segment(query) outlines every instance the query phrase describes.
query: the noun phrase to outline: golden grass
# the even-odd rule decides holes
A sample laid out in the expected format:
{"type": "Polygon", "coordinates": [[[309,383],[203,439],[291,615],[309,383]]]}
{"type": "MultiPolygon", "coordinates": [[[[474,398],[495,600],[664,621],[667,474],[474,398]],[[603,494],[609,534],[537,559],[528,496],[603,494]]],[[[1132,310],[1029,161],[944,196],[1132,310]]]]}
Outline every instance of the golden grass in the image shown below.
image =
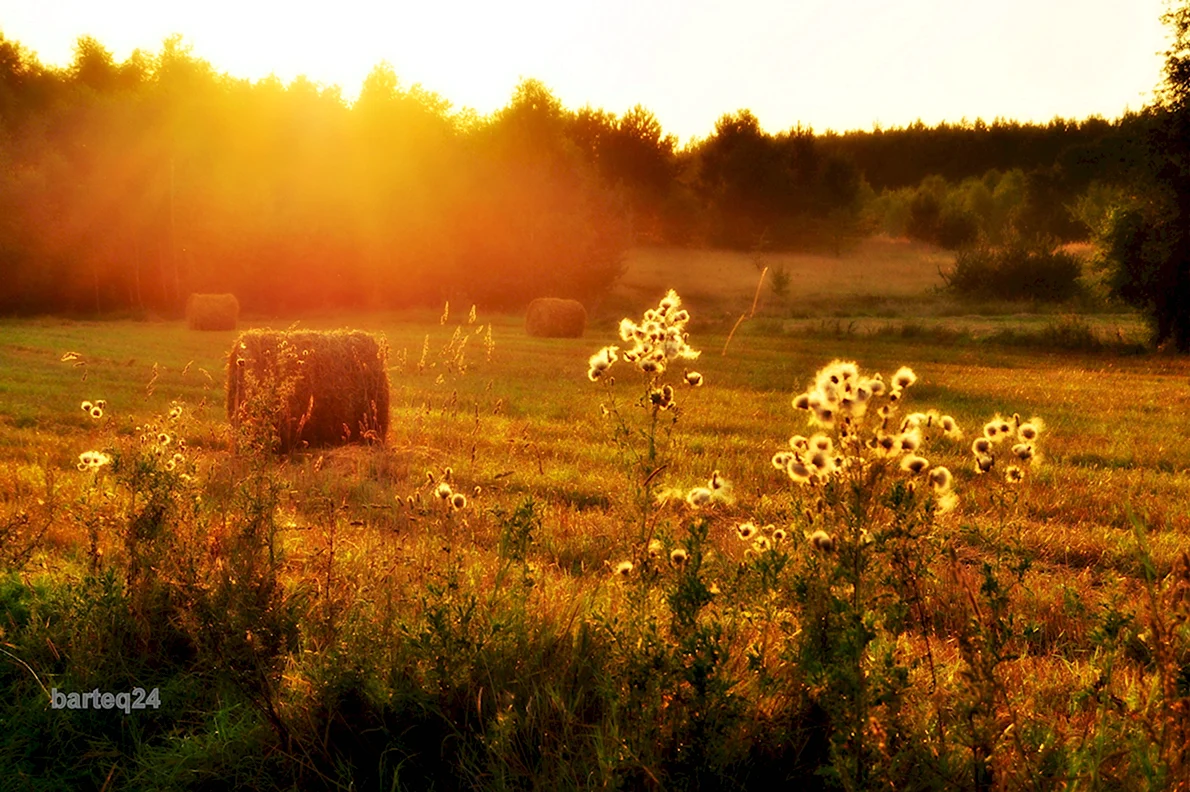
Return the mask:
{"type": "MultiPolygon", "coordinates": [[[[755,293],[761,265],[770,268],[770,280],[773,270],[784,267],[791,278],[790,292],[794,301],[818,300],[842,297],[904,297],[920,295],[943,284],[938,271],[953,264],[954,254],[920,242],[879,236],[865,239],[841,256],[800,253],[767,253],[756,255],[728,250],[692,250],[669,247],[637,247],[629,253],[625,274],[616,289],[621,295],[649,302],[661,284],[675,289],[685,298],[698,302],[710,299],[746,308],[755,293]]],[[[761,307],[779,302],[766,283],[761,292],[761,307]]]]}
{"type": "MultiPolygon", "coordinates": [[[[956,416],[969,441],[926,449],[925,456],[954,470],[960,507],[940,522],[935,539],[957,549],[957,579],[978,590],[980,564],[994,553],[969,527],[1034,555],[1034,564],[1010,598],[1011,613],[1032,631],[1000,669],[1010,705],[1051,725],[1062,744],[1075,744],[1100,721],[1092,705],[1070,703],[1097,680],[1091,635],[1112,597],[1139,604],[1142,588],[1128,509],[1145,518],[1157,572],[1166,573],[1190,541],[1190,361],[1152,356],[1132,358],[943,344],[910,338],[786,336],[756,325],[733,340],[729,356],[718,355],[726,332],[689,339],[704,355],[696,364],[708,383],[701,389],[679,389],[680,415],[672,457],[659,482],[681,488],[699,485],[717,468],[733,485],[735,503],[713,509],[710,544],[723,570],[737,567],[747,549],[731,530],[742,519],[783,524],[796,520],[795,489],[767,460],[807,425],[788,403],[823,363],[838,356],[887,375],[904,363],[920,376],[902,411],[932,406],[956,416]],[[997,477],[974,475],[967,446],[978,427],[994,412],[1046,419],[1040,446],[1044,461],[1017,490],[1006,490],[997,477]],[[1020,497],[1020,508],[1003,508],[1003,493],[1020,497]]],[[[509,595],[499,552],[502,525],[492,509],[512,510],[528,496],[537,501],[542,524],[529,553],[535,583],[523,606],[543,622],[566,626],[597,612],[609,619],[629,619],[637,606],[609,569],[631,554],[633,493],[600,406],[607,395],[583,376],[588,353],[616,338],[609,328],[576,347],[524,337],[517,316],[497,319],[498,353],[465,377],[438,369],[397,379],[391,395],[392,434],[386,447],[329,449],[297,455],[276,470],[289,492],[278,519],[288,557],[287,583],[330,579],[335,602],[354,600],[376,624],[391,624],[393,612],[412,619],[424,608],[426,585],[456,566],[484,612],[509,595]],[[472,501],[456,514],[434,500],[427,470],[440,479],[445,466],[453,467],[453,485],[472,501]],[[336,562],[327,566],[332,528],[336,562]]],[[[77,412],[78,371],[58,361],[61,348],[119,349],[120,338],[145,335],[141,326],[48,327],[0,350],[0,374],[16,358],[33,374],[0,400],[0,443],[21,451],[0,463],[0,514],[35,504],[47,478],[41,468],[18,459],[42,457],[56,478],[61,503],[86,498],[86,483],[70,467],[80,449],[120,442],[122,427],[144,420],[174,397],[193,403],[213,396],[186,360],[206,354],[173,339],[152,399],[142,398],[148,365],[126,366],[108,352],[91,358],[87,395],[109,396],[110,423],[87,424],[77,412]],[[16,426],[20,404],[46,404],[39,427],[16,426]]],[[[941,700],[964,685],[958,644],[946,636],[967,624],[965,594],[944,573],[926,595],[937,633],[930,638],[941,700]]],[[[799,626],[788,616],[716,601],[708,610],[724,620],[733,647],[773,643],[799,626]]],[[[186,435],[196,442],[203,477],[233,463],[217,411],[196,405],[186,435]]],[[[42,562],[49,573],[68,572],[86,542],[78,519],[65,509],[58,512],[42,562]]],[[[384,333],[414,356],[436,325],[400,317],[353,317],[353,324],[384,333]]],[[[1140,664],[1121,665],[1108,691],[1122,699],[1147,700],[1154,676],[1140,664]]],[[[693,513],[679,502],[657,510],[658,537],[679,542],[693,513]]],[[[762,714],[780,712],[782,688],[767,692],[749,682],[738,689],[762,714]]],[[[617,369],[617,397],[629,406],[641,395],[628,372],[617,369]]],[[[925,637],[911,631],[897,648],[907,659],[924,656],[925,637]]],[[[750,303],[758,273],[746,260],[736,297],[750,303]]],[[[930,690],[925,662],[911,671],[918,690],[930,690]]],[[[309,680],[291,673],[286,682],[298,696],[309,680]]],[[[793,675],[790,664],[769,658],[774,675],[793,675]]],[[[745,658],[737,651],[727,668],[744,676],[745,658]]],[[[119,556],[114,534],[102,544],[109,560],[119,556]]],[[[805,542],[795,530],[790,545],[800,560],[805,542]]],[[[665,606],[657,597],[646,606],[663,615],[665,606]]],[[[368,639],[390,647],[379,631],[368,639]]]]}

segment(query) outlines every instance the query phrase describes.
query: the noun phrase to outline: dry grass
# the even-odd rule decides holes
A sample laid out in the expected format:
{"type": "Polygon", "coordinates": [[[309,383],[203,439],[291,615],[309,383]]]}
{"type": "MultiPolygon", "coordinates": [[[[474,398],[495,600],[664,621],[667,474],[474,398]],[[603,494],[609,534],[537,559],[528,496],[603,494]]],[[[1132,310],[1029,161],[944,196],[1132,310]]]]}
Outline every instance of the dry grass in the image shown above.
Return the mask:
{"type": "MultiPolygon", "coordinates": [[[[639,302],[653,299],[660,283],[675,289],[685,298],[696,303],[712,300],[722,302],[725,309],[747,307],[755,293],[760,267],[783,268],[790,274],[792,302],[817,302],[844,297],[851,299],[869,297],[885,298],[918,296],[942,285],[938,270],[953,265],[953,254],[920,242],[884,237],[874,237],[863,240],[841,256],[794,253],[768,253],[756,255],[724,250],[690,250],[666,247],[641,247],[633,250],[628,259],[626,273],[616,288],[620,296],[639,302]]],[[[779,303],[766,284],[762,292],[762,305],[779,303]]]]}
{"type": "MultiPolygon", "coordinates": [[[[796,704],[800,669],[773,648],[804,627],[796,610],[730,587],[756,559],[733,534],[739,520],[792,526],[791,569],[814,563],[802,540],[798,492],[768,459],[808,426],[789,404],[820,365],[833,358],[853,359],[886,375],[906,363],[920,376],[902,410],[933,406],[958,418],[968,441],[932,448],[926,456],[953,469],[960,502],[922,545],[955,550],[954,563],[942,559],[922,585],[933,631],[907,630],[895,650],[911,665],[902,725],[920,738],[945,719],[952,735],[966,728],[956,713],[971,700],[958,633],[972,628],[967,591],[980,592],[982,564],[1033,563],[1006,597],[1015,633],[996,672],[1001,688],[989,718],[1022,724],[996,738],[998,783],[1005,788],[1092,784],[1067,756],[1083,757],[1122,788],[1144,787],[1122,731],[1158,719],[1157,667],[1142,629],[1151,615],[1129,511],[1147,522],[1153,566],[1160,577],[1174,569],[1190,537],[1190,362],[1183,359],[947,344],[874,326],[865,334],[787,335],[774,323],[752,322],[719,356],[727,331],[691,335],[707,385],[679,390],[680,417],[657,484],[688,489],[718,470],[732,483],[734,501],[710,511],[710,568],[724,591],[702,615],[723,629],[722,675],[740,681],[731,693],[759,734],[796,704]],[[1016,412],[1044,417],[1043,461],[1016,490],[973,471],[967,443],[987,416],[1016,412]],[[1097,635],[1117,604],[1136,616],[1116,646],[1097,635]],[[1094,740],[1108,744],[1098,761],[1094,740]]],[[[559,646],[596,665],[608,644],[582,644],[583,629],[616,636],[625,658],[648,642],[623,630],[645,615],[670,624],[662,582],[642,601],[608,572],[633,552],[634,493],[599,388],[583,377],[590,353],[617,338],[610,326],[583,343],[563,344],[524,336],[519,316],[495,319],[496,353],[467,369],[429,365],[395,379],[385,412],[395,427],[384,446],[323,449],[264,464],[277,483],[283,586],[311,594],[301,653],[291,656],[282,684],[296,729],[322,713],[312,704],[334,679],[393,673],[414,701],[428,701],[470,728],[522,728],[535,747],[560,734],[543,713],[572,708],[568,749],[602,728],[581,697],[616,683],[611,660],[594,679],[559,646]],[[512,512],[531,497],[540,519],[514,582],[504,550],[512,512]],[[459,511],[433,496],[449,466],[451,487],[469,498],[459,511]]],[[[217,339],[163,329],[151,339],[140,324],[78,325],[17,322],[0,352],[0,421],[0,526],[27,511],[33,528],[48,520],[47,541],[32,562],[49,579],[76,579],[86,551],[85,509],[95,494],[73,465],[79,451],[129,443],[135,427],[166,411],[172,399],[187,405],[187,423],[176,431],[190,443],[205,506],[195,525],[234,525],[240,501],[230,472],[261,461],[234,456],[205,371],[217,372],[224,349],[217,339]],[[107,397],[109,414],[97,423],[78,410],[79,398],[107,397]],[[84,370],[60,360],[65,349],[86,355],[84,370]],[[150,343],[158,360],[126,361],[150,343]]],[[[434,318],[352,316],[353,325],[386,334],[400,358],[412,361],[441,329],[434,318]]],[[[680,502],[656,511],[656,536],[669,548],[685,541],[693,513],[680,502]]],[[[748,307],[758,271],[739,258],[727,301],[748,307]]],[[[706,287],[705,306],[715,300],[716,254],[705,254],[684,276],[706,287]]],[[[527,748],[489,731],[490,754],[521,762],[527,748]]],[[[123,532],[112,530],[100,542],[108,563],[120,564],[123,532]]],[[[648,306],[664,291],[632,268],[625,288],[648,290],[648,306]]],[[[889,287],[902,295],[926,288],[916,269],[889,287]]],[[[660,715],[673,715],[686,683],[657,698],[660,715]]],[[[623,409],[631,410],[640,394],[617,368],[623,409]]],[[[343,721],[400,739],[362,716],[340,714],[343,721]]],[[[821,273],[806,273],[820,291],[844,288],[821,273]]],[[[55,650],[72,663],[83,651],[55,639],[55,650]]],[[[867,288],[857,253],[851,294],[867,288]]],[[[394,717],[402,736],[428,727],[394,717]]],[[[866,248],[873,257],[896,246],[877,239],[866,248]]],[[[678,266],[681,256],[665,252],[651,263],[678,266]]],[[[1036,318],[1016,317],[1006,322],[1017,328],[1036,318]]]]}

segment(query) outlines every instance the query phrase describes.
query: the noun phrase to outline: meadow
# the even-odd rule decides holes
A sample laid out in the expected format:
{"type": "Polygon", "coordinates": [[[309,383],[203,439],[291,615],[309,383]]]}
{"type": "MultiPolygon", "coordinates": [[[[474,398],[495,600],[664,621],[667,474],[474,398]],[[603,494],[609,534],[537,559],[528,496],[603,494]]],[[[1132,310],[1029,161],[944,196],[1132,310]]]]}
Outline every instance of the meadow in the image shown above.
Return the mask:
{"type": "MultiPolygon", "coordinates": [[[[261,437],[235,436],[225,416],[223,383],[234,332],[190,332],[181,321],[0,320],[0,723],[0,774],[19,789],[753,789],[789,782],[813,789],[1185,789],[1190,692],[1190,361],[1139,349],[1144,322],[1108,306],[970,306],[933,293],[946,254],[893,240],[873,240],[836,259],[636,250],[618,289],[594,308],[584,339],[527,338],[518,315],[485,315],[455,301],[444,311],[302,317],[301,329],[353,328],[383,333],[390,347],[391,427],[387,443],[276,455],[244,451],[261,437]],[[945,487],[839,435],[840,424],[815,426],[791,402],[832,361],[855,361],[862,378],[879,371],[891,390],[903,365],[917,378],[889,408],[888,436],[915,434],[931,468],[951,471],[945,487]],[[682,297],[688,345],[702,354],[651,376],[623,359],[593,376],[592,356],[608,344],[628,348],[618,325],[656,308],[670,287],[682,297]],[[979,474],[971,447],[991,418],[1043,425],[1018,483],[1007,480],[1008,442],[992,470],[979,474]],[[126,713],[51,709],[49,690],[126,690],[160,688],[160,709],[126,713]],[[773,457],[817,432],[856,459],[804,485],[773,457]],[[763,265],[792,274],[788,297],[756,285],[763,265]],[[941,413],[957,421],[962,440],[934,430],[941,413]],[[108,454],[108,463],[86,465],[88,451],[108,454]],[[103,399],[101,418],[79,408],[103,399]]],[[[248,317],[240,326],[290,327],[295,318],[248,317]]],[[[875,398],[863,431],[880,424],[875,398]]]]}

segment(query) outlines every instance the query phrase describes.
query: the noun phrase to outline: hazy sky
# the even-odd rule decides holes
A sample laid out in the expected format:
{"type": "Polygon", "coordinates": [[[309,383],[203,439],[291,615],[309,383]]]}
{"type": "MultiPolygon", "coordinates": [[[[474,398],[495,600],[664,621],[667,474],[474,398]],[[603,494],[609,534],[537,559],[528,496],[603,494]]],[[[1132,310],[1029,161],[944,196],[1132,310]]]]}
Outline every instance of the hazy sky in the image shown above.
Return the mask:
{"type": "Polygon", "coordinates": [[[1034,121],[1100,115],[1111,118],[1144,105],[1161,79],[1166,32],[1160,22],[1163,0],[596,0],[463,0],[372,3],[358,0],[317,3],[264,0],[0,0],[0,33],[34,50],[45,63],[68,64],[77,36],[93,34],[121,60],[137,47],[156,52],[169,33],[180,32],[196,54],[224,72],[255,79],[273,73],[287,82],[301,73],[320,83],[341,84],[345,97],[354,97],[365,74],[382,59],[391,63],[404,84],[420,83],[454,103],[486,113],[506,103],[520,76],[540,78],[571,109],[589,104],[619,113],[640,102],[682,139],[710,134],[719,115],[747,106],[772,133],[800,123],[825,131],[950,120],[1003,117],[1034,121]]]}

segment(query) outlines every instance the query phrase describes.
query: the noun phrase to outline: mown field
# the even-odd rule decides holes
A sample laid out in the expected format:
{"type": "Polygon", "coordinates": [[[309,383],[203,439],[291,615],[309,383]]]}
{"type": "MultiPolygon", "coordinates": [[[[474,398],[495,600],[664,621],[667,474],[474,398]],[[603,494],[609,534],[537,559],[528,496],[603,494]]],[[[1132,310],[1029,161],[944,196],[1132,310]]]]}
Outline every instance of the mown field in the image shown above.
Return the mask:
{"type": "MultiPolygon", "coordinates": [[[[275,455],[239,452],[224,410],[225,365],[235,332],[190,332],[182,322],[0,320],[0,685],[0,774],[19,789],[253,789],[767,789],[775,782],[841,789],[1164,789],[1187,783],[1185,708],[1190,704],[1190,477],[1190,361],[1136,350],[1143,325],[1134,315],[1073,315],[1071,306],[1027,309],[956,305],[934,294],[939,253],[888,253],[888,240],[849,254],[840,272],[806,256],[785,301],[765,289],[757,316],[735,323],[752,304],[758,271],[747,258],[639,251],[618,291],[594,310],[584,339],[527,338],[518,316],[417,313],[303,319],[302,329],[356,328],[385,334],[390,349],[391,425],[387,443],[275,455]],[[830,484],[802,486],[771,462],[795,434],[819,432],[790,403],[835,358],[891,379],[901,365],[917,373],[887,428],[929,408],[954,417],[965,434],[960,442],[923,427],[922,457],[952,471],[956,506],[942,514],[940,490],[865,449],[830,484]],[[622,359],[597,383],[587,378],[590,355],[619,340],[618,321],[655,307],[670,286],[683,296],[695,360],[678,360],[654,382],[622,359]],[[1045,421],[1022,483],[1006,482],[1007,444],[993,470],[977,474],[970,446],[988,419],[1016,414],[1045,421]],[[52,709],[50,691],[122,690],[160,688],[161,707],[132,713],[52,709]],[[729,485],[701,509],[684,498],[717,472],[729,485]],[[678,409],[654,411],[640,401],[670,382],[678,409]],[[77,469],[87,450],[113,457],[96,471],[77,469]],[[434,494],[443,480],[467,502],[457,509],[434,494]],[[820,529],[832,537],[829,551],[806,540],[820,529]],[[686,370],[703,374],[701,388],[684,384],[686,370]],[[79,406],[105,399],[100,419],[79,406]]],[[[246,318],[240,325],[286,329],[293,319],[246,318]]]]}

